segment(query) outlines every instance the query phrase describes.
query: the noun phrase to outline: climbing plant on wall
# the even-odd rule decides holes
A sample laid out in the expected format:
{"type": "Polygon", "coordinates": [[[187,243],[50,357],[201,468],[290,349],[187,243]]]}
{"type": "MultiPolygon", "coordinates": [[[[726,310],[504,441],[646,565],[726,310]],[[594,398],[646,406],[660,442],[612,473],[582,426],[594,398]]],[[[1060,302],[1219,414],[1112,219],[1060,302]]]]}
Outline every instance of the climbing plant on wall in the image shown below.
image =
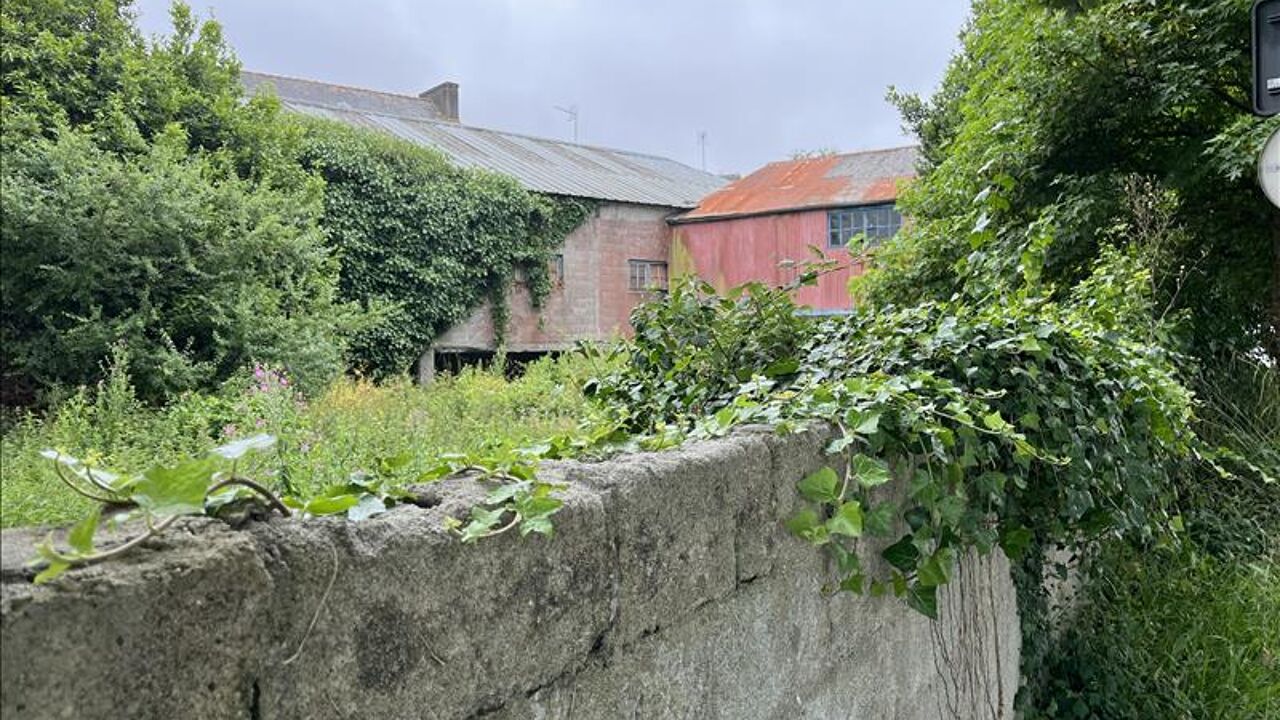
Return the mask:
{"type": "Polygon", "coordinates": [[[309,121],[301,159],[306,167],[319,172],[326,182],[323,223],[341,262],[340,292],[345,299],[359,302],[381,315],[377,323],[354,338],[351,353],[355,367],[376,377],[404,372],[437,335],[463,319],[486,298],[492,302],[495,329],[501,335],[507,320],[506,291],[519,273],[525,278],[535,306],[549,293],[548,261],[567,235],[585,219],[593,206],[590,201],[525,192],[514,180],[494,173],[454,167],[440,154],[391,137],[323,121],[309,121]]]}
{"type": "Polygon", "coordinates": [[[937,588],[950,581],[960,555],[973,548],[985,554],[998,546],[1017,559],[1031,544],[1075,547],[1105,533],[1149,539],[1166,535],[1179,524],[1169,509],[1173,494],[1170,470],[1195,458],[1199,447],[1191,430],[1192,398],[1180,381],[1174,357],[1149,341],[1160,330],[1147,320],[1146,275],[1130,255],[1111,250],[1088,280],[1062,302],[1022,291],[981,307],[958,300],[854,314],[818,324],[774,324],[749,353],[735,355],[721,368],[720,338],[739,324],[761,318],[795,316],[787,294],[759,286],[739,290],[736,301],[719,297],[700,285],[678,285],[660,305],[640,309],[644,321],[621,369],[599,380],[594,392],[632,434],[670,434],[673,426],[693,435],[716,435],[741,422],[768,422],[784,430],[817,420],[835,426],[837,435],[826,449],[831,463],[796,486],[807,505],[788,521],[789,530],[832,556],[837,573],[829,587],[853,592],[894,593],[925,615],[937,615],[937,588]],[[857,544],[865,536],[885,537],[887,573],[875,576],[863,571],[857,544]],[[875,489],[895,478],[906,491],[901,499],[888,498],[875,489]]]}

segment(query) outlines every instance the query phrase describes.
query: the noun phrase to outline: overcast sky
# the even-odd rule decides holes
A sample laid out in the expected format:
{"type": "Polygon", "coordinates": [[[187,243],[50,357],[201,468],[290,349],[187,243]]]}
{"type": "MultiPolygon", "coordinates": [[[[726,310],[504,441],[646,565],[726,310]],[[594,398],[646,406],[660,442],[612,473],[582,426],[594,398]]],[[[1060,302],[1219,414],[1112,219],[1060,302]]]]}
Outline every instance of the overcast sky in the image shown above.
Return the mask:
{"type": "MultiPolygon", "coordinates": [[[[570,140],[573,127],[554,106],[578,106],[580,142],[662,155],[698,167],[701,163],[697,133],[706,131],[706,169],[720,173],[745,172],[798,151],[829,149],[844,151],[905,144],[898,113],[883,99],[889,86],[928,94],[939,82],[969,8],[967,0],[462,0],[447,1],[373,0],[190,0],[194,10],[222,22],[229,41],[247,69],[414,95],[444,80],[459,82],[461,119],[467,124],[570,140]]],[[[137,0],[141,26],[149,34],[168,31],[167,0],[137,0]]]]}

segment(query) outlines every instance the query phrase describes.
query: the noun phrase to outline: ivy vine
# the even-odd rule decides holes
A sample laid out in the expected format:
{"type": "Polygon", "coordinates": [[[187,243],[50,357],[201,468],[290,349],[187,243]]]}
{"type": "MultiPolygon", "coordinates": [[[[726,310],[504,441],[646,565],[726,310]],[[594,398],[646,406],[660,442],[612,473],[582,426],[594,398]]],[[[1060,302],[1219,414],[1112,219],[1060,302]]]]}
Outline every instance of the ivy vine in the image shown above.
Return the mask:
{"type": "Polygon", "coordinates": [[[372,311],[377,319],[357,333],[350,346],[352,365],[367,376],[382,377],[404,373],[438,335],[465,318],[486,299],[490,300],[499,344],[508,319],[507,291],[518,274],[525,276],[535,306],[539,306],[552,287],[547,266],[554,252],[596,207],[592,200],[529,193],[510,178],[482,170],[457,168],[439,153],[395,138],[320,120],[306,120],[301,161],[305,167],[318,173],[325,181],[323,226],[340,261],[339,295],[372,311]]]}

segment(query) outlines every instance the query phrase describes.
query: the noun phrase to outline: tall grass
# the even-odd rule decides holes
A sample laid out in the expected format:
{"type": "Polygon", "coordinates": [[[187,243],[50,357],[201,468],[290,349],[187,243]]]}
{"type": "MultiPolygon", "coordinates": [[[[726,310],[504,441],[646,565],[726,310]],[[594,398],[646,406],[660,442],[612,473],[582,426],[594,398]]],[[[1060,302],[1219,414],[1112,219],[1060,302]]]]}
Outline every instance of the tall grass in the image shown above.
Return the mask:
{"type": "Polygon", "coordinates": [[[44,417],[30,415],[12,420],[0,440],[0,526],[68,523],[90,509],[87,502],[63,486],[39,451],[49,446],[114,471],[134,473],[208,450],[220,442],[261,432],[278,436],[278,453],[253,469],[261,480],[304,493],[338,482],[357,471],[377,467],[379,459],[403,455],[411,460],[397,475],[407,483],[433,464],[433,459],[445,452],[471,453],[527,445],[573,429],[589,412],[580,387],[595,371],[588,359],[569,355],[530,363],[518,379],[507,380],[503,367],[469,368],[422,388],[405,380],[376,385],[366,380],[342,379],[315,398],[304,399],[281,373],[265,367],[243,374],[217,395],[189,395],[162,409],[140,405],[127,381],[126,362],[119,358],[108,379],[96,388],[79,390],[44,417]]]}

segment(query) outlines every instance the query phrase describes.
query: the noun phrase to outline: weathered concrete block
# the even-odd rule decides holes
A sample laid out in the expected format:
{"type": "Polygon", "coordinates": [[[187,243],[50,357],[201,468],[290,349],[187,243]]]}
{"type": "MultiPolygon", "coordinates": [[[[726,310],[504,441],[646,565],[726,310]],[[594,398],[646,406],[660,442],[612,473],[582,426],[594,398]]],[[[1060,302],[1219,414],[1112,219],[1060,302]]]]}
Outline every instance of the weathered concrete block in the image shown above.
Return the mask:
{"type": "MultiPolygon", "coordinates": [[[[831,433],[814,428],[787,437],[749,431],[670,452],[627,455],[602,463],[548,462],[543,474],[570,484],[553,538],[503,536],[464,546],[445,531],[445,517],[464,515],[485,491],[474,480],[454,479],[430,487],[430,507],[404,506],[366,521],[274,519],[235,530],[214,521],[193,520],[117,562],[71,572],[46,587],[34,587],[23,567],[37,533],[5,530],[0,561],[0,713],[6,718],[358,718],[718,718],[1009,717],[1017,683],[1018,627],[1007,563],[1000,557],[963,559],[956,582],[941,594],[942,619],[934,624],[893,600],[822,594],[829,571],[820,553],[787,535],[781,522],[795,510],[795,482],[830,460],[821,453],[831,433]]],[[[865,544],[868,562],[878,547],[865,544]]]]}
{"type": "Polygon", "coordinates": [[[68,573],[45,586],[33,586],[20,568],[40,534],[27,531],[5,531],[5,577],[0,597],[0,712],[6,718],[209,717],[248,718],[259,643],[272,582],[250,536],[209,521],[188,521],[115,562],[68,573]]]}

